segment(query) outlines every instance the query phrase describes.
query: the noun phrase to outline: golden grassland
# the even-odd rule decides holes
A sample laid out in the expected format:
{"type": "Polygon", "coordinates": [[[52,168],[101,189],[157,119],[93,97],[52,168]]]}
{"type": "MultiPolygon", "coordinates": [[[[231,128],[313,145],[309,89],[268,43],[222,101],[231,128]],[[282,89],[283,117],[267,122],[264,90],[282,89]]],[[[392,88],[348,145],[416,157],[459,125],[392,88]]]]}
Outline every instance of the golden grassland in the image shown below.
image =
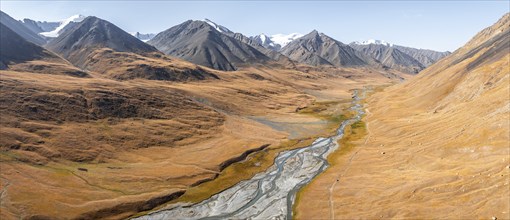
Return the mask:
{"type": "MultiPolygon", "coordinates": [[[[180,82],[141,79],[137,78],[129,80],[121,75],[125,66],[110,70],[111,58],[93,63],[97,69],[105,62],[106,73],[87,72],[88,78],[70,75],[8,71],[0,71],[1,95],[0,163],[2,170],[0,181],[2,194],[1,219],[24,218],[124,218],[177,201],[197,202],[269,167],[277,153],[287,149],[305,146],[316,137],[328,134],[345,118],[341,115],[351,95],[349,90],[367,85],[379,85],[394,82],[380,72],[352,69],[327,69],[299,67],[307,71],[270,67],[247,67],[241,71],[229,72],[216,71],[201,67],[200,71],[208,71],[218,77],[180,82]],[[271,145],[263,151],[250,154],[246,160],[220,170],[221,164],[246,152],[267,144],[271,145]],[[254,121],[252,116],[280,123],[276,128],[254,121]]],[[[193,69],[198,67],[171,57],[171,64],[166,64],[164,60],[120,53],[121,58],[135,60],[124,64],[140,67],[143,62],[160,67],[193,69]]]]}
{"type": "Polygon", "coordinates": [[[373,218],[390,219],[510,219],[509,185],[510,167],[509,147],[510,133],[510,58],[508,43],[510,15],[506,14],[497,24],[482,31],[463,47],[451,55],[421,72],[418,76],[402,84],[389,87],[369,97],[366,102],[365,137],[351,142],[354,146],[353,150],[332,155],[332,166],[300,192],[300,199],[294,208],[298,219],[338,218],[343,219],[373,218]]]}

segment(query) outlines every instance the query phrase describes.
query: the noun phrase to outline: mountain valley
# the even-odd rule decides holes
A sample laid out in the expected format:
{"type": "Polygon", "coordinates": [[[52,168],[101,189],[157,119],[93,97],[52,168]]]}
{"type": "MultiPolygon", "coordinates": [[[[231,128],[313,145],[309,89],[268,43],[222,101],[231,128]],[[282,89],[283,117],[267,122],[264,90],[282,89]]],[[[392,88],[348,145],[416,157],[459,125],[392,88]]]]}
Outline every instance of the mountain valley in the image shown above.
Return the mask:
{"type": "Polygon", "coordinates": [[[155,219],[176,218],[175,213],[195,219],[199,216],[211,217],[232,207],[218,203],[241,205],[235,196],[240,196],[244,206],[226,215],[232,218],[365,219],[497,218],[509,220],[510,130],[510,14],[506,14],[494,25],[483,30],[455,52],[443,52],[407,47],[376,40],[345,44],[315,29],[306,35],[296,34],[257,35],[250,37],[209,20],[188,20],[156,34],[129,32],[100,17],[76,15],[57,22],[36,21],[28,18],[18,21],[2,11],[0,19],[0,219],[155,219]],[[262,192],[274,211],[258,210],[262,192]],[[287,197],[280,197],[279,184],[287,197]],[[247,190],[233,196],[229,192],[247,190]]]}

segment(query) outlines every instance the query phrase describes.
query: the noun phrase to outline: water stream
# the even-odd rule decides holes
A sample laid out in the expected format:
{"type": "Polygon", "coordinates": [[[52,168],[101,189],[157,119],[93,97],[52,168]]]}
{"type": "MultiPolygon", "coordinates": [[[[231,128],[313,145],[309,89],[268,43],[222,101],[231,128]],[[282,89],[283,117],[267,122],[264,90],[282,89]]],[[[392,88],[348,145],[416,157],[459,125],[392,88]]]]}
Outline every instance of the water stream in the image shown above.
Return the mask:
{"type": "Polygon", "coordinates": [[[323,172],[329,165],[325,158],[339,147],[337,141],[343,137],[345,127],[360,120],[364,112],[360,101],[365,94],[365,90],[359,95],[359,90],[355,90],[351,108],[357,114],[352,118],[342,122],[335,135],[327,138],[318,138],[310,146],[282,152],[277,156],[273,165],[264,172],[256,174],[253,178],[241,182],[199,203],[189,205],[181,204],[169,209],[157,211],[141,217],[137,219],[215,219],[292,219],[292,209],[297,192],[319,174],[323,172]]]}

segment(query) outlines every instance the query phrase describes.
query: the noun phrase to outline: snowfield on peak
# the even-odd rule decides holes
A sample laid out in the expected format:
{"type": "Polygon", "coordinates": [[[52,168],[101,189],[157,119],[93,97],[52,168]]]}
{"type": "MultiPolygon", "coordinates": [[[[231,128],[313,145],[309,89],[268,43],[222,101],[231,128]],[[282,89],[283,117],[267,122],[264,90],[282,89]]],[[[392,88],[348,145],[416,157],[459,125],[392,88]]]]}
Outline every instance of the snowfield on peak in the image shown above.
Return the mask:
{"type": "Polygon", "coordinates": [[[305,35],[298,33],[292,33],[290,34],[276,34],[271,36],[270,39],[275,43],[281,45],[282,48],[292,41],[301,37],[305,35]]]}
{"type": "Polygon", "coordinates": [[[79,14],[78,15],[74,15],[68,18],[61,21],[60,20],[60,25],[54,30],[52,31],[39,33],[42,35],[46,37],[57,37],[59,36],[59,32],[65,28],[69,23],[74,22],[80,22],[82,21],[87,17],[79,14]]]}
{"type": "Polygon", "coordinates": [[[269,36],[263,33],[258,35],[250,37],[253,41],[254,40],[259,43],[266,48],[278,51],[286,45],[292,41],[303,36],[304,35],[297,33],[287,34],[277,34],[269,36]]]}
{"type": "Polygon", "coordinates": [[[380,40],[371,39],[364,41],[357,41],[353,42],[354,44],[361,45],[368,45],[373,44],[380,45],[391,46],[389,47],[393,46],[393,44],[385,41],[384,40],[380,40]]]}

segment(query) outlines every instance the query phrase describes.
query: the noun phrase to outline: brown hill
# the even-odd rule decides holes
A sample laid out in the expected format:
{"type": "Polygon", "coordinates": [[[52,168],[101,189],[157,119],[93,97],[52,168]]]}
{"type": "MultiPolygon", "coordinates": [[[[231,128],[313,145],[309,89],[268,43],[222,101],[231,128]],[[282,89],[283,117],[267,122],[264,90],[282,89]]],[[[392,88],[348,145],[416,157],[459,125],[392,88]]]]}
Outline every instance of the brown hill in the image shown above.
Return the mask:
{"type": "Polygon", "coordinates": [[[510,165],[509,151],[510,129],[510,80],[510,15],[506,14],[494,25],[485,29],[450,56],[427,68],[415,78],[405,83],[388,88],[369,99],[365,127],[366,136],[351,142],[356,146],[330,158],[333,165],[302,192],[301,200],[296,209],[298,218],[308,219],[317,216],[329,216],[335,218],[375,218],[424,219],[440,218],[457,219],[510,219],[509,185],[510,165]]]}

